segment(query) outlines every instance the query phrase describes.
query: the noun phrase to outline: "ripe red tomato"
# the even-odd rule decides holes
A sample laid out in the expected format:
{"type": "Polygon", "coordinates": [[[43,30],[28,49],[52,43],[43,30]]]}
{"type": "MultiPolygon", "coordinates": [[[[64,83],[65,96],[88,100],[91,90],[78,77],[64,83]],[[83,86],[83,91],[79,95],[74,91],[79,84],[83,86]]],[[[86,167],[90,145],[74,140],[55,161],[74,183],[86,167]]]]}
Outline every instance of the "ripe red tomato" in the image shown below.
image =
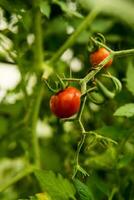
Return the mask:
{"type": "MultiPolygon", "coordinates": [[[[102,47],[103,48],[100,48],[96,51],[90,54],[90,62],[93,67],[94,67],[104,60],[104,59],[110,55],[110,52],[106,49],[102,47]]],[[[112,57],[106,65],[104,65],[104,68],[106,68],[110,66],[112,64],[113,60],[112,57]]]]}
{"type": "Polygon", "coordinates": [[[72,116],[78,112],[80,108],[80,102],[81,92],[77,89],[74,87],[69,87],[65,89],[60,91],[51,97],[50,102],[50,108],[51,110],[57,117],[62,118],[68,118],[72,116]]]}

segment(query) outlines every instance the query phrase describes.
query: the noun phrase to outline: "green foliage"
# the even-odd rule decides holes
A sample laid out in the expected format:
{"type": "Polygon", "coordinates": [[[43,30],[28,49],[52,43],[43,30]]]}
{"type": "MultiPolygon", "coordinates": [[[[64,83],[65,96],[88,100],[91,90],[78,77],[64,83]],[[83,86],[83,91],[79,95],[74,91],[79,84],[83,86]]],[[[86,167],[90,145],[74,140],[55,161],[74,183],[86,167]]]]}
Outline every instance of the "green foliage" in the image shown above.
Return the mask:
{"type": "Polygon", "coordinates": [[[69,200],[67,199],[71,198],[75,200],[74,194],[75,196],[75,190],[72,184],[66,179],[64,179],[59,173],[57,176],[51,171],[43,171],[37,170],[36,169],[35,174],[40,184],[43,191],[44,192],[46,191],[51,197],[54,200],[63,200],[61,199],[69,200]]]}
{"type": "Polygon", "coordinates": [[[129,103],[129,104],[124,105],[118,108],[114,114],[116,116],[120,116],[129,117],[127,118],[134,116],[134,104],[133,103],[129,103]]]}
{"type": "Polygon", "coordinates": [[[74,182],[78,195],[80,200],[94,200],[93,194],[91,192],[87,186],[83,183],[77,179],[75,179],[74,182]]]}
{"type": "Polygon", "coordinates": [[[50,17],[50,16],[51,9],[49,4],[46,0],[46,3],[45,1],[41,1],[40,5],[40,9],[43,14],[48,18],[50,17]]]}

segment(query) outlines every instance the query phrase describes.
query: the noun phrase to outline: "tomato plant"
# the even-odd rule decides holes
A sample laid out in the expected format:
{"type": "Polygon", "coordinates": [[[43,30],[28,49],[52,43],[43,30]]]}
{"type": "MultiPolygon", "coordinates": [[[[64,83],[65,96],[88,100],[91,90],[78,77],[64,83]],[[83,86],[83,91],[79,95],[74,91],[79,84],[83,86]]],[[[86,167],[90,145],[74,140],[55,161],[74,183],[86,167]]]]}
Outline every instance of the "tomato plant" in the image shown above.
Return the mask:
{"type": "Polygon", "coordinates": [[[108,1],[94,0],[19,0],[10,1],[6,0],[0,0],[0,7],[0,200],[39,200],[43,199],[52,200],[105,200],[133,200],[134,196],[134,124],[134,80],[134,42],[133,38],[134,32],[134,0],[112,0],[108,1]],[[114,67],[110,66],[114,60],[114,67]],[[92,66],[89,70],[89,61],[92,66]],[[14,86],[10,83],[14,80],[14,86]]]}

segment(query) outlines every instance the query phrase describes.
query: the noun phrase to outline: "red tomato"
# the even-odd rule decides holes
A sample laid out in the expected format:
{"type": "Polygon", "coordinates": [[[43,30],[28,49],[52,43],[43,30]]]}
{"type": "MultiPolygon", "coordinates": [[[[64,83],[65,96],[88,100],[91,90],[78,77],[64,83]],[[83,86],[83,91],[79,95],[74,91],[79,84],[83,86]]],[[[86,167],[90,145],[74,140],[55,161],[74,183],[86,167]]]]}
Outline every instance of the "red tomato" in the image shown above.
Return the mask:
{"type": "MultiPolygon", "coordinates": [[[[92,65],[94,67],[104,60],[104,59],[110,55],[110,52],[106,49],[102,47],[103,48],[100,48],[96,51],[90,54],[90,62],[92,65]]],[[[112,57],[106,65],[104,65],[104,68],[106,68],[110,66],[112,64],[113,60],[112,57]]]]}
{"type": "Polygon", "coordinates": [[[69,87],[65,89],[60,91],[56,94],[51,97],[50,102],[50,108],[51,110],[57,117],[62,118],[68,118],[72,116],[78,112],[80,108],[80,102],[81,92],[77,89],[74,87],[69,87]]]}

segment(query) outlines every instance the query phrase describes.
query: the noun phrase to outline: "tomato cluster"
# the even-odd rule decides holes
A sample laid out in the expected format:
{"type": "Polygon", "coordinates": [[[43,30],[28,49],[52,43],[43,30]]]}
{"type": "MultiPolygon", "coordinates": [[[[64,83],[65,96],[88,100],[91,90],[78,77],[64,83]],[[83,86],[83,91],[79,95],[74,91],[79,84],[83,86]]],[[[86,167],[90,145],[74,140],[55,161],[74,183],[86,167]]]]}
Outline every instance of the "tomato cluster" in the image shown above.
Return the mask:
{"type": "MultiPolygon", "coordinates": [[[[68,118],[79,112],[81,100],[81,92],[77,89],[74,87],[68,87],[63,90],[61,90],[57,93],[51,97],[50,102],[50,109],[54,115],[58,117],[59,118],[68,118]]],[[[90,62],[93,67],[95,67],[104,60],[104,59],[110,55],[110,52],[106,49],[102,47],[103,48],[100,48],[96,51],[91,53],[90,56],[90,62]]],[[[104,64],[104,68],[106,68],[110,66],[112,64],[113,60],[112,57],[105,66],[104,64]]]]}

